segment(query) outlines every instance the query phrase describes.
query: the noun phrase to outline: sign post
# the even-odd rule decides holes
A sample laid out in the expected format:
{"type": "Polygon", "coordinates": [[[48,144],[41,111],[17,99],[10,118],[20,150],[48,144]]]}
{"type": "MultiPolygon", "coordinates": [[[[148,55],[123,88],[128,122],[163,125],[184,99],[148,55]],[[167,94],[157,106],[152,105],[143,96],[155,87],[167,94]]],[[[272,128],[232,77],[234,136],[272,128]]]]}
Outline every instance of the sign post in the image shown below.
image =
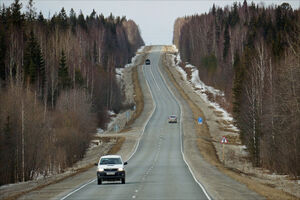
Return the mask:
{"type": "Polygon", "coordinates": [[[126,113],[126,117],[128,123],[130,116],[130,112],[128,111],[126,113]]]}
{"type": "Polygon", "coordinates": [[[225,136],[223,136],[220,142],[221,142],[222,146],[222,158],[225,165],[225,160],[224,149],[224,145],[228,143],[228,141],[225,136]]]}

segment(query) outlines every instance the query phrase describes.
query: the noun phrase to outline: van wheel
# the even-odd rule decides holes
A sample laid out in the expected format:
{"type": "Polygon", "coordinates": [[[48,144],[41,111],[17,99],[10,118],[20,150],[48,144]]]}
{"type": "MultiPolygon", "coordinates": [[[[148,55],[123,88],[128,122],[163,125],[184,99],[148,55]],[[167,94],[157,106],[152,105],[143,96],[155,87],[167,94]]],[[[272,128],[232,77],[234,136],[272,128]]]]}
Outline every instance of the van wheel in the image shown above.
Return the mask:
{"type": "Polygon", "coordinates": [[[98,178],[98,182],[97,180],[98,185],[101,185],[102,184],[102,180],[98,178]]]}
{"type": "Polygon", "coordinates": [[[122,184],[125,184],[125,178],[122,178],[121,182],[122,180],[122,184]]]}

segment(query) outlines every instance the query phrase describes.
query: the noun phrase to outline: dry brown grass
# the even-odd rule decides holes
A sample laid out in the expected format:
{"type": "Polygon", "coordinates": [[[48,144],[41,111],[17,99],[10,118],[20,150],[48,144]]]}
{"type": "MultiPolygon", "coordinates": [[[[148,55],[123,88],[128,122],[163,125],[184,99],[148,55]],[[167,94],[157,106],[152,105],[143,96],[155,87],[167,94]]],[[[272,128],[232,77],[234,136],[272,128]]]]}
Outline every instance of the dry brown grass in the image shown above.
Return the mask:
{"type": "Polygon", "coordinates": [[[228,141],[228,145],[241,145],[241,141],[238,135],[227,135],[225,136],[228,141]]]}
{"type": "Polygon", "coordinates": [[[134,91],[135,97],[134,95],[134,100],[136,104],[136,110],[133,115],[131,119],[127,122],[125,129],[126,129],[131,126],[134,122],[141,114],[144,108],[144,99],[141,87],[140,86],[138,76],[137,67],[136,65],[133,69],[132,73],[132,77],[134,86],[134,91]]]}
{"type": "Polygon", "coordinates": [[[120,151],[121,148],[126,139],[125,137],[117,137],[116,140],[116,142],[113,146],[108,152],[107,154],[115,154],[120,151]]]}
{"type": "Polygon", "coordinates": [[[238,131],[231,129],[233,128],[227,127],[219,127],[219,130],[226,132],[233,133],[240,133],[238,131]]]}
{"type": "Polygon", "coordinates": [[[188,104],[193,112],[194,120],[196,129],[196,133],[198,137],[197,141],[198,143],[198,147],[202,155],[206,161],[215,166],[222,172],[234,179],[246,185],[250,189],[254,191],[268,199],[298,199],[298,198],[281,190],[274,188],[259,182],[255,180],[251,179],[251,176],[246,176],[242,173],[237,170],[231,169],[226,168],[219,160],[216,154],[216,150],[212,143],[212,140],[207,140],[202,138],[211,138],[208,127],[206,122],[205,117],[202,118],[204,122],[201,127],[197,125],[197,116],[204,116],[203,113],[201,110],[190,98],[179,85],[173,75],[170,71],[165,62],[167,57],[164,54],[163,60],[164,58],[165,69],[170,79],[179,92],[181,96],[185,99],[188,104]]]}

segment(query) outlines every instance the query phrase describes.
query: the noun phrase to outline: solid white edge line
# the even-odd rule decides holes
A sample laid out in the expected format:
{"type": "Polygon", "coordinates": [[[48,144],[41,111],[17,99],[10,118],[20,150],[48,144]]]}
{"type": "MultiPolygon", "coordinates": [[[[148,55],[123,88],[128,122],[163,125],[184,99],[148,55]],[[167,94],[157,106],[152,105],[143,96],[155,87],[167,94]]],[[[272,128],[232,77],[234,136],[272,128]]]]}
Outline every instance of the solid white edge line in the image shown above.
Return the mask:
{"type": "Polygon", "coordinates": [[[150,92],[151,98],[152,98],[154,107],[152,109],[151,113],[144,124],[144,126],[141,134],[139,138],[138,143],[137,143],[134,151],[130,157],[128,158],[128,162],[131,159],[136,152],[139,146],[140,141],[148,124],[150,120],[153,115],[153,114],[156,109],[156,103],[155,103],[153,95],[149,84],[147,79],[146,78],[144,70],[144,65],[142,65],[142,69],[145,79],[146,84],[150,92]]]}
{"type": "Polygon", "coordinates": [[[184,151],[183,153],[183,148],[182,131],[182,106],[180,102],[174,94],[172,90],[170,88],[165,79],[165,78],[162,73],[159,67],[158,66],[158,71],[159,71],[162,78],[170,93],[173,95],[176,102],[179,106],[180,110],[180,133],[181,149],[182,156],[185,163],[188,167],[188,168],[192,175],[194,179],[198,184],[203,191],[206,196],[209,200],[211,200],[211,198],[208,194],[206,190],[202,184],[198,181],[193,172],[191,168],[185,158],[184,151]]]}
{"type": "MultiPolygon", "coordinates": [[[[144,67],[142,64],[142,68],[145,79],[146,84],[150,92],[150,94],[152,98],[154,107],[152,109],[151,113],[144,124],[144,126],[141,134],[135,147],[135,149],[133,153],[131,155],[127,160],[128,162],[131,159],[136,152],[139,146],[140,142],[141,139],[144,133],[145,129],[149,122],[153,114],[156,109],[156,103],[155,103],[153,95],[150,87],[145,75],[144,71],[144,67]]],[[[78,188],[67,194],[61,198],[59,199],[62,200],[63,200],[80,190],[93,182],[97,179],[98,178],[91,180],[78,188]]]]}
{"type": "Polygon", "coordinates": [[[159,90],[161,90],[161,89],[158,84],[156,80],[152,71],[152,67],[150,67],[150,71],[154,80],[155,83],[159,90]]]}
{"type": "Polygon", "coordinates": [[[94,179],[92,180],[78,188],[67,194],[67,195],[60,199],[61,200],[63,200],[70,196],[84,187],[95,181],[97,179],[94,179]]]}

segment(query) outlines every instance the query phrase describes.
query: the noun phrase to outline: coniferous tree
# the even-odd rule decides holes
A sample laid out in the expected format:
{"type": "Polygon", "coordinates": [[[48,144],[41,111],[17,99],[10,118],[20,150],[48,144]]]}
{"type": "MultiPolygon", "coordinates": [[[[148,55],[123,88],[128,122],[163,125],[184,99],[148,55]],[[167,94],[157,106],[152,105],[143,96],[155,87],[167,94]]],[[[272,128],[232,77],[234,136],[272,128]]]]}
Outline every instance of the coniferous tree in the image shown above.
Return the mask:
{"type": "Polygon", "coordinates": [[[22,4],[19,0],[15,0],[11,7],[12,15],[12,20],[13,24],[19,27],[23,24],[24,19],[24,15],[22,13],[21,15],[22,4]]]}
{"type": "Polygon", "coordinates": [[[33,0],[29,0],[27,7],[26,18],[29,22],[31,22],[35,20],[37,12],[36,14],[36,12],[34,6],[33,0]]]}
{"type": "Polygon", "coordinates": [[[43,23],[44,23],[45,20],[43,15],[41,11],[40,10],[37,20],[38,18],[38,22],[43,23]]]}
{"type": "Polygon", "coordinates": [[[234,75],[233,92],[233,99],[234,97],[233,104],[233,111],[235,118],[236,119],[240,118],[239,117],[240,112],[241,98],[243,86],[244,73],[244,69],[243,69],[239,54],[240,53],[236,52],[234,58],[234,62],[233,67],[234,71],[234,75]]]}
{"type": "Polygon", "coordinates": [[[30,83],[34,83],[36,79],[37,65],[36,61],[37,47],[37,43],[33,32],[31,29],[29,36],[26,47],[24,55],[24,73],[25,81],[28,81],[28,79],[30,83]]]}
{"type": "Polygon", "coordinates": [[[70,17],[70,23],[72,32],[75,33],[75,28],[77,23],[77,19],[75,11],[74,12],[73,8],[71,8],[70,12],[69,16],[70,15],[69,19],[70,17]]]}
{"type": "Polygon", "coordinates": [[[83,14],[81,10],[80,13],[78,17],[78,23],[81,27],[82,28],[87,31],[87,25],[83,14]]]}
{"type": "Polygon", "coordinates": [[[5,63],[6,49],[6,42],[4,30],[3,29],[2,31],[0,27],[0,80],[6,81],[4,80],[6,80],[5,63]]]}
{"type": "Polygon", "coordinates": [[[58,15],[58,18],[59,24],[63,30],[67,30],[68,26],[67,18],[68,19],[65,9],[63,8],[65,7],[63,7],[58,15]]]}
{"type": "Polygon", "coordinates": [[[227,56],[230,44],[230,39],[229,32],[228,28],[229,30],[228,24],[226,24],[224,34],[224,46],[223,55],[223,59],[225,60],[227,56]]]}
{"type": "Polygon", "coordinates": [[[62,51],[60,59],[59,67],[58,71],[59,87],[61,89],[65,89],[69,88],[70,84],[70,80],[69,76],[68,69],[66,61],[66,56],[63,50],[62,51]]]}

